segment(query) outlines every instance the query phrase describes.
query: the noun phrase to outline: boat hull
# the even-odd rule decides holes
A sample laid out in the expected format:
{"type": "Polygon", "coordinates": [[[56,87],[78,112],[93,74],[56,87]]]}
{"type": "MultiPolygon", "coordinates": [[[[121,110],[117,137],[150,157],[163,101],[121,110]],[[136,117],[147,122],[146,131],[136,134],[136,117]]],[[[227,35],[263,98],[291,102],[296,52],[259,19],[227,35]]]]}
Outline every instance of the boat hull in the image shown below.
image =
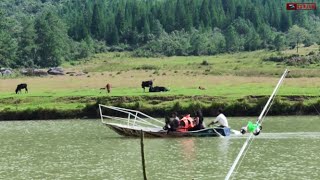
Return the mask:
{"type": "Polygon", "coordinates": [[[104,124],[120,135],[130,137],[139,137],[142,129],[143,132],[145,137],[158,138],[156,137],[160,138],[181,137],[211,137],[228,136],[232,133],[230,128],[218,128],[220,127],[214,128],[208,128],[195,131],[180,132],[174,131],[168,131],[157,128],[151,128],[135,127],[131,127],[115,124],[109,123],[104,124]]]}

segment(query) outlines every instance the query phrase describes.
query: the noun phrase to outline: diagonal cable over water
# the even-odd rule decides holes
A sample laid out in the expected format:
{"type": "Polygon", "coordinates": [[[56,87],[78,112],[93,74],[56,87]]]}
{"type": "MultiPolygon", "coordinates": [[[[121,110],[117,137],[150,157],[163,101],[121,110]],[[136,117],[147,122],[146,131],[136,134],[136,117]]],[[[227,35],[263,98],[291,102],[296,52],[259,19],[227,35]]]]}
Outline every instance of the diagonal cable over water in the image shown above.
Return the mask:
{"type": "MultiPolygon", "coordinates": [[[[288,69],[286,69],[278,82],[273,92],[269,98],[261,113],[256,122],[257,125],[262,123],[263,120],[270,108],[274,98],[276,94],[284,79],[288,73],[289,72],[288,69]]],[[[253,138],[253,134],[251,133],[246,140],[241,149],[239,153],[234,162],[229,170],[227,176],[226,174],[225,180],[229,180],[237,165],[243,154],[243,152],[245,156],[247,150],[246,149],[249,143],[249,147],[252,141],[253,141],[252,136],[253,138]]]]}

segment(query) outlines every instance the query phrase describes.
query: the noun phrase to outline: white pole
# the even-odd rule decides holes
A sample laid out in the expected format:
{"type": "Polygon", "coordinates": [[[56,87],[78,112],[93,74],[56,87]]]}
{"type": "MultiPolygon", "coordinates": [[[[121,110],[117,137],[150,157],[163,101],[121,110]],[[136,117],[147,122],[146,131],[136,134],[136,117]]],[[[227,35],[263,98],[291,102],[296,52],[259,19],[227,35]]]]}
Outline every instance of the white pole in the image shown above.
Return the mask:
{"type": "MultiPolygon", "coordinates": [[[[227,177],[226,175],[225,180],[229,180],[229,179],[231,176],[241,157],[249,142],[253,135],[252,133],[251,133],[246,140],[241,149],[239,153],[231,167],[229,171],[228,172],[227,177]]],[[[273,92],[269,98],[269,99],[264,107],[264,108],[261,113],[257,121],[257,124],[260,123],[261,120],[265,112],[271,101],[274,97],[278,89],[279,88],[288,72],[288,70],[286,69],[279,81],[273,92]]]]}
{"type": "Polygon", "coordinates": [[[272,94],[269,98],[260,115],[258,118],[257,122],[258,124],[261,120],[265,112],[271,101],[275,95],[277,91],[281,84],[282,84],[283,80],[287,74],[288,73],[288,69],[286,69],[279,81],[272,94]]]}
{"type": "Polygon", "coordinates": [[[248,144],[248,143],[253,135],[252,132],[250,135],[246,140],[239,153],[231,167],[226,177],[225,176],[225,180],[229,180],[229,179],[231,176],[236,166],[242,155],[248,144]]]}

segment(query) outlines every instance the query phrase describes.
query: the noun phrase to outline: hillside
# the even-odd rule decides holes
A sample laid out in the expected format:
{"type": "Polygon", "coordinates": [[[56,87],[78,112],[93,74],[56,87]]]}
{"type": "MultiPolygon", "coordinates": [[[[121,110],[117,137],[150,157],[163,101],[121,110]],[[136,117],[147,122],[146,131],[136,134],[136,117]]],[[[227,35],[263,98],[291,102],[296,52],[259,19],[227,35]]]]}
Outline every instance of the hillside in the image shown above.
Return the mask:
{"type": "Polygon", "coordinates": [[[284,4],[289,1],[268,0],[245,0],[241,1],[229,0],[153,0],[149,1],[113,0],[109,1],[91,0],[80,0],[76,1],[68,0],[6,0],[0,2],[0,67],[47,67],[58,66],[64,62],[82,59],[97,53],[112,51],[135,51],[132,55],[136,57],[187,56],[213,55],[223,53],[230,53],[263,49],[282,50],[289,47],[293,48],[300,44],[308,46],[319,42],[320,27],[319,10],[309,11],[287,11],[284,4]]]}

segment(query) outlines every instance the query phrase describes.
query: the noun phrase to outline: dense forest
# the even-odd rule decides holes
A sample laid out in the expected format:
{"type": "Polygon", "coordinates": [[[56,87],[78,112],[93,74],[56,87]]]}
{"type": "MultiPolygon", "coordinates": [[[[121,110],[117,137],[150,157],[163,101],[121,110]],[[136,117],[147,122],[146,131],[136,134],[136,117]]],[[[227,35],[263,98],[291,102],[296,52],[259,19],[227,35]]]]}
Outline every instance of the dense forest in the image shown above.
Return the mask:
{"type": "MultiPolygon", "coordinates": [[[[280,0],[147,0],[12,0],[1,0],[0,5],[0,67],[47,67],[58,66],[64,61],[72,61],[87,57],[95,53],[111,51],[133,51],[133,55],[146,57],[150,56],[195,55],[212,55],[224,52],[251,51],[260,49],[280,50],[289,47],[295,47],[297,43],[302,43],[306,46],[316,43],[320,45],[320,10],[298,11],[286,11],[285,6],[287,1],[280,0]]],[[[313,1],[319,5],[320,1],[313,1]]]]}

